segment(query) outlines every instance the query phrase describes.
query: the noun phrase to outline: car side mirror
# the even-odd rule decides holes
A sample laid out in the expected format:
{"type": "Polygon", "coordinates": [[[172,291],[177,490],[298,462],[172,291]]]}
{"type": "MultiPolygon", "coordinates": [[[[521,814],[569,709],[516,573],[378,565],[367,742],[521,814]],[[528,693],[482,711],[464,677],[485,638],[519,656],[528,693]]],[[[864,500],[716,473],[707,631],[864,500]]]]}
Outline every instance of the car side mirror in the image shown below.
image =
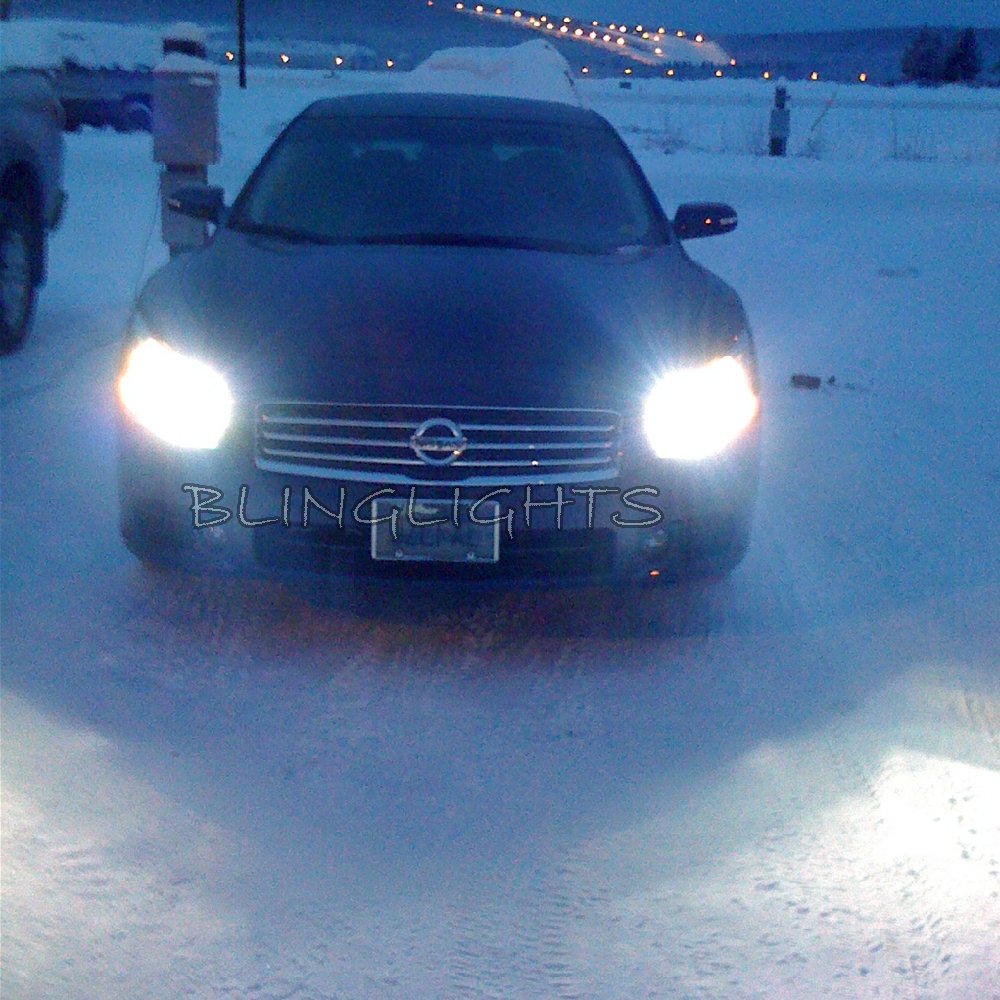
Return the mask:
{"type": "Polygon", "coordinates": [[[217,225],[222,221],[226,211],[223,188],[216,186],[192,186],[179,188],[167,196],[167,209],[185,216],[210,222],[217,225]]]}
{"type": "Polygon", "coordinates": [[[677,210],[673,223],[674,233],[682,240],[718,235],[730,232],[737,227],[737,215],[735,210],[725,203],[703,202],[681,204],[677,210]]]}

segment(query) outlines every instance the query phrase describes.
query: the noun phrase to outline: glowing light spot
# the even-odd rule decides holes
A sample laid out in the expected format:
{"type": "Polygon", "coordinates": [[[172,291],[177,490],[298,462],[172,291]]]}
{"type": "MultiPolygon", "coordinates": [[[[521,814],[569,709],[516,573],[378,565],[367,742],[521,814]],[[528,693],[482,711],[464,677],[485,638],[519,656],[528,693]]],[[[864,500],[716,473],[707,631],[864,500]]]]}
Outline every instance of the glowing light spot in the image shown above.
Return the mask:
{"type": "Polygon", "coordinates": [[[861,72],[858,77],[858,81],[861,83],[866,83],[868,78],[866,72],[861,72]]]}

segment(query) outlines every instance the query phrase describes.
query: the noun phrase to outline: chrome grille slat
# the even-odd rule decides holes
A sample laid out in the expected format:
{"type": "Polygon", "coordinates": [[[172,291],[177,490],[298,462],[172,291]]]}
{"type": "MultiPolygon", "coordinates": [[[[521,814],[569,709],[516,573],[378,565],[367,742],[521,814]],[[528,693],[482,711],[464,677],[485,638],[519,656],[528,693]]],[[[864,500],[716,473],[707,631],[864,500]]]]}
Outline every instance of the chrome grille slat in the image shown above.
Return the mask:
{"type": "Polygon", "coordinates": [[[497,450],[504,451],[508,450],[535,451],[547,450],[551,451],[568,450],[599,449],[607,449],[613,446],[612,442],[604,442],[597,441],[593,442],[526,443],[501,443],[487,442],[483,443],[471,442],[467,445],[466,450],[497,450]]]}
{"type": "Polygon", "coordinates": [[[562,460],[546,459],[542,463],[536,460],[500,461],[464,461],[460,458],[451,464],[450,468],[526,468],[537,467],[543,463],[546,467],[575,467],[599,464],[603,464],[606,460],[602,458],[591,458],[583,459],[562,460]]]}
{"type": "Polygon", "coordinates": [[[268,441],[301,442],[308,442],[318,444],[341,445],[363,445],[367,447],[397,448],[404,447],[409,447],[408,443],[404,445],[399,440],[393,441],[370,438],[364,439],[315,435],[273,433],[269,431],[263,431],[260,436],[268,441]]]}
{"type": "Polygon", "coordinates": [[[362,456],[331,453],[297,451],[277,449],[262,449],[269,455],[279,456],[283,458],[296,458],[307,459],[314,462],[318,460],[333,462],[353,462],[365,464],[378,464],[424,466],[424,462],[416,458],[411,459],[401,458],[362,456]]]}
{"type": "Polygon", "coordinates": [[[615,430],[615,424],[603,425],[517,425],[461,423],[464,431],[518,432],[557,433],[566,432],[579,432],[610,433],[615,430]]]}
{"type": "Polygon", "coordinates": [[[411,426],[410,422],[390,421],[359,421],[301,417],[297,418],[281,417],[264,414],[259,419],[264,424],[278,423],[283,424],[319,426],[353,426],[380,429],[404,429],[411,426]]]}
{"type": "Polygon", "coordinates": [[[578,484],[617,477],[621,415],[607,410],[561,410],[550,408],[413,406],[407,405],[332,404],[297,401],[271,401],[257,404],[256,463],[262,470],[322,478],[383,484],[473,485],[578,484]],[[465,442],[461,455],[448,465],[431,465],[415,452],[410,442],[420,424],[444,418],[459,427],[465,442]]]}

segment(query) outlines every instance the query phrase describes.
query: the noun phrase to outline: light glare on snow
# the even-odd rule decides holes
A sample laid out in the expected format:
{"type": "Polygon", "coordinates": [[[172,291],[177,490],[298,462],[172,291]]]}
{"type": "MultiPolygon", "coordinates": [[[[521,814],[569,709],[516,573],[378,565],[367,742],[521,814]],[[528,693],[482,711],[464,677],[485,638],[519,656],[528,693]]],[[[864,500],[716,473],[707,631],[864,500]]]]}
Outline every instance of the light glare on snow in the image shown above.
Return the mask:
{"type": "Polygon", "coordinates": [[[120,401],[140,424],[167,443],[181,448],[210,449],[218,446],[232,418],[233,400],[225,379],[205,362],[181,354],[155,338],[148,338],[139,342],[132,351],[118,385],[120,401]]]}

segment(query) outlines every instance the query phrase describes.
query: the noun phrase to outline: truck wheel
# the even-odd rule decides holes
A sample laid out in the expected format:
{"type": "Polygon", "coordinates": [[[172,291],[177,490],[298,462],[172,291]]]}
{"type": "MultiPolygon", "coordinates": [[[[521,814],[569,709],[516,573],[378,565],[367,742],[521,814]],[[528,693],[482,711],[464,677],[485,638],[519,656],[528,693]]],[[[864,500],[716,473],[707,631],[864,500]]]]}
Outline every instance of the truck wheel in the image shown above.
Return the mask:
{"type": "Polygon", "coordinates": [[[41,240],[37,225],[19,204],[0,198],[0,353],[9,353],[20,346],[28,332],[35,304],[35,276],[38,272],[35,256],[41,240]]]}

